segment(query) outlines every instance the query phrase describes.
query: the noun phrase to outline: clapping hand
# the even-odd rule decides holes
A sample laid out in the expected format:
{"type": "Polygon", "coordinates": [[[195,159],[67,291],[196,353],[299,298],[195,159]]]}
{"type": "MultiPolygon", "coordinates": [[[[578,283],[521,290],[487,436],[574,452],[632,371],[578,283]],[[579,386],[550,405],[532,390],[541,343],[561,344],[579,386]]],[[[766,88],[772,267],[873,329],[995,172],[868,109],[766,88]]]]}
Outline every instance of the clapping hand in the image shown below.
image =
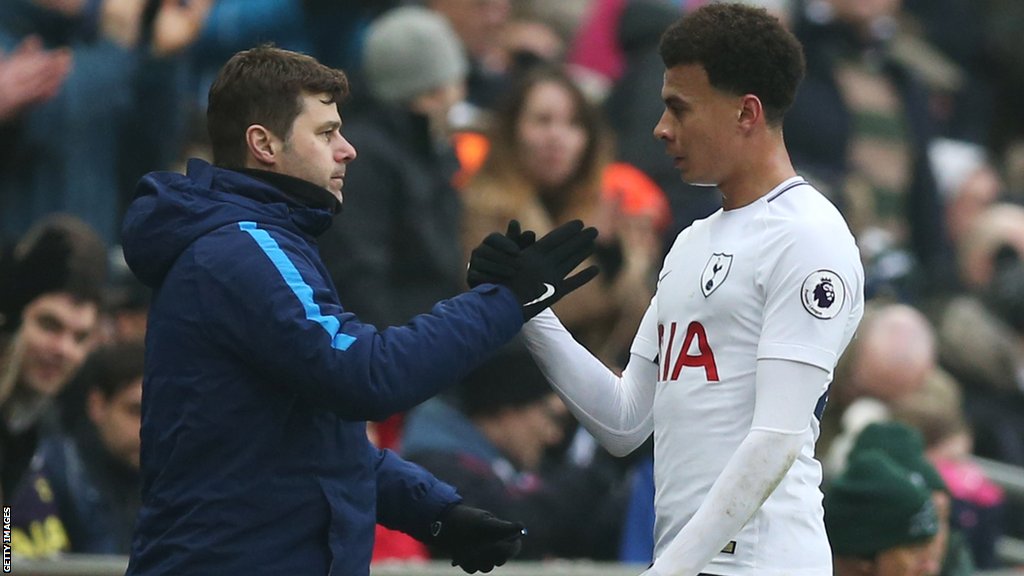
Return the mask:
{"type": "Polygon", "coordinates": [[[469,285],[474,286],[485,283],[505,284],[515,293],[523,307],[524,319],[528,320],[566,295],[582,286],[598,275],[598,267],[590,266],[572,276],[568,275],[593,254],[598,230],[592,227],[585,228],[581,221],[573,220],[556,228],[538,240],[532,231],[522,232],[518,221],[512,220],[505,234],[492,233],[472,252],[467,278],[469,285]]]}

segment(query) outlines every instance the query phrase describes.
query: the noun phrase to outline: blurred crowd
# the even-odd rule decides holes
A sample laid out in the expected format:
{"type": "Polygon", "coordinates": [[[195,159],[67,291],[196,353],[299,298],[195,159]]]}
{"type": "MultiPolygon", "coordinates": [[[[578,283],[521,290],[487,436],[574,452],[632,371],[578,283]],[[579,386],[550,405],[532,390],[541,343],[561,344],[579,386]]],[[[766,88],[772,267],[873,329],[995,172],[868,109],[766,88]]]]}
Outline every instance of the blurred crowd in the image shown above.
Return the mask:
{"type": "MultiPolygon", "coordinates": [[[[663,256],[679,231],[721,206],[716,189],[683,184],[651,132],[661,113],[662,65],[656,50],[661,31],[698,0],[0,0],[0,497],[13,511],[15,554],[127,553],[139,495],[139,437],[147,292],[127,271],[119,249],[119,221],[140,176],[152,170],[180,170],[189,157],[209,158],[204,99],[215,71],[236,51],[266,42],[308,53],[350,75],[353,95],[342,105],[343,133],[359,152],[346,177],[344,208],[319,248],[343,302],[364,321],[382,326],[402,323],[462,289],[470,248],[514,218],[540,235],[576,217],[599,229],[598,279],[554,307],[568,330],[608,365],[620,369],[654,289],[663,256]]],[[[1024,517],[971,459],[975,455],[1024,467],[1024,112],[1024,5],[1016,0],[749,0],[775,13],[804,43],[808,72],[783,128],[796,169],[841,209],[857,239],[866,272],[868,311],[832,382],[816,452],[825,470],[826,520],[839,574],[958,574],[1000,566],[994,545],[1001,534],[1024,536],[1024,517]],[[880,572],[886,566],[919,566],[919,572],[880,572]]],[[[578,427],[519,343],[512,344],[450,392],[371,427],[375,442],[419,463],[458,489],[467,502],[528,526],[521,559],[582,558],[649,563],[654,542],[650,444],[626,458],[612,458],[578,427]]],[[[375,560],[425,560],[432,552],[418,542],[380,527],[375,560]]]]}

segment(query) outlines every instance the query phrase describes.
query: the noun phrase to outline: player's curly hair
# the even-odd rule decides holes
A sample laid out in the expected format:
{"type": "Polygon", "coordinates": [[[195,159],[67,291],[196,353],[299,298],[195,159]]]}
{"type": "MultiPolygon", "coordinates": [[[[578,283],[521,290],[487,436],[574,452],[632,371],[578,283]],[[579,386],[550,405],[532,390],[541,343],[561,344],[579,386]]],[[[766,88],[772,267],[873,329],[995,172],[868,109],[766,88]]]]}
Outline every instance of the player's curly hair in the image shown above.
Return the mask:
{"type": "Polygon", "coordinates": [[[805,60],[801,44],[778,20],[764,9],[740,4],[724,3],[710,3],[688,14],[669,27],[661,37],[659,52],[666,68],[690,64],[699,64],[706,70],[711,85],[717,89],[738,95],[753,94],[761,100],[768,123],[778,125],[793,102],[796,90],[805,73],[805,60]]]}

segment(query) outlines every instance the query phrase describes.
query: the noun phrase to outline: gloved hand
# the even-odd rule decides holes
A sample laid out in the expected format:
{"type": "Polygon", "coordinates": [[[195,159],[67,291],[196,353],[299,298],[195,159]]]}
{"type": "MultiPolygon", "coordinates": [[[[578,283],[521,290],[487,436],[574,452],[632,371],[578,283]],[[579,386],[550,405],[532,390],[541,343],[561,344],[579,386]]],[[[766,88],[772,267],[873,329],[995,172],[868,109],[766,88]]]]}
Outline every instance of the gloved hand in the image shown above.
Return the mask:
{"type": "Polygon", "coordinates": [[[521,538],[526,532],[523,524],[498,519],[489,512],[461,504],[456,504],[443,513],[440,518],[431,525],[431,543],[452,557],[452,566],[460,566],[466,572],[471,574],[477,571],[489,572],[496,566],[501,566],[521,550],[521,538]]]}
{"type": "Polygon", "coordinates": [[[531,231],[522,232],[518,220],[510,220],[505,236],[496,232],[491,234],[478,246],[472,251],[469,265],[467,271],[467,283],[471,288],[484,283],[495,283],[506,284],[517,271],[516,260],[520,251],[536,242],[535,232],[531,231]]]}
{"type": "Polygon", "coordinates": [[[528,320],[566,295],[592,280],[598,273],[597,266],[591,266],[570,277],[565,277],[593,253],[597,230],[591,227],[584,229],[581,221],[575,220],[559,226],[543,237],[535,241],[533,231],[521,232],[517,221],[512,220],[506,234],[492,233],[472,252],[467,278],[469,285],[474,286],[487,282],[503,284],[511,288],[523,306],[524,319],[528,320]]]}
{"type": "Polygon", "coordinates": [[[506,237],[514,241],[520,249],[524,249],[534,244],[536,240],[535,232],[531,230],[523,231],[522,232],[520,223],[514,219],[509,221],[506,233],[506,237]]]}

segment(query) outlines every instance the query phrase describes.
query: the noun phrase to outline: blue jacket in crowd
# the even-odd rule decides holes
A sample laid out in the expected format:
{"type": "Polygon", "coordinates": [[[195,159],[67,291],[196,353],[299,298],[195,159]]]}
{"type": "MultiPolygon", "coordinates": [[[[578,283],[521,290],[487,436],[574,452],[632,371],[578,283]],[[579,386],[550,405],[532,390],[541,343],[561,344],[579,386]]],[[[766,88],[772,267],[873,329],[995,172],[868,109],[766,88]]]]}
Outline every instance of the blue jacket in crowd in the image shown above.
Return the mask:
{"type": "Polygon", "coordinates": [[[368,575],[375,522],[426,539],[429,525],[445,508],[460,500],[454,489],[388,451],[375,448],[366,438],[365,423],[411,408],[460,378],[521,329],[521,306],[508,288],[486,284],[444,302],[405,325],[378,331],[342,309],[313,239],[331,225],[332,211],[295,200],[316,186],[295,179],[226,170],[192,159],[187,174],[153,173],[142,179],[123,226],[125,258],[135,274],[155,290],[147,332],[142,424],[143,499],[128,571],[130,575],[181,574],[368,575]]]}

